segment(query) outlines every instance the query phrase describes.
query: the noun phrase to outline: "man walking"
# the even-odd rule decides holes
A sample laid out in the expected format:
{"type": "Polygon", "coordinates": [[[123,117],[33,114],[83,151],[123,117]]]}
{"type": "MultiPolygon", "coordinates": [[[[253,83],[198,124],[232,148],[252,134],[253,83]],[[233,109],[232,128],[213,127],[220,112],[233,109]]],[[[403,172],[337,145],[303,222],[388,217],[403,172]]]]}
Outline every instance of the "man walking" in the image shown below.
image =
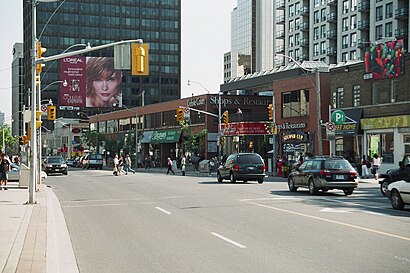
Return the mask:
{"type": "Polygon", "coordinates": [[[10,162],[8,158],[6,157],[4,153],[1,154],[0,163],[0,189],[8,190],[7,186],[8,178],[8,173],[10,170],[10,162]],[[4,187],[1,186],[4,184],[4,187]]]}
{"type": "Polygon", "coordinates": [[[175,175],[175,173],[172,168],[172,165],[173,163],[170,157],[168,157],[167,160],[167,172],[166,174],[168,175],[170,171],[174,174],[172,175],[175,175]]]}
{"type": "Polygon", "coordinates": [[[128,153],[125,157],[124,164],[124,168],[126,176],[127,175],[129,171],[133,173],[135,173],[135,169],[134,171],[131,167],[132,162],[130,157],[128,153]]]}
{"type": "Polygon", "coordinates": [[[186,159],[185,155],[182,155],[181,164],[182,177],[183,176],[185,176],[186,163],[186,159]]]}

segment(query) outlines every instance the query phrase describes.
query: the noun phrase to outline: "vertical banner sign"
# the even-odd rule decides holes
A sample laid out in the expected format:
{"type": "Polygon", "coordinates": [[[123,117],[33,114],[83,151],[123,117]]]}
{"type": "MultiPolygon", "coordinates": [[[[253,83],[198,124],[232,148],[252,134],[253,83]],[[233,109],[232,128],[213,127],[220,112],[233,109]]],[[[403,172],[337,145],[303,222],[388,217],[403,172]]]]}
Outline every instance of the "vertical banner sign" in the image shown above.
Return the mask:
{"type": "Polygon", "coordinates": [[[67,82],[67,86],[61,86],[60,91],[60,106],[76,106],[81,107],[85,106],[86,94],[86,57],[68,57],[62,59],[60,63],[60,80],[67,82]]]}

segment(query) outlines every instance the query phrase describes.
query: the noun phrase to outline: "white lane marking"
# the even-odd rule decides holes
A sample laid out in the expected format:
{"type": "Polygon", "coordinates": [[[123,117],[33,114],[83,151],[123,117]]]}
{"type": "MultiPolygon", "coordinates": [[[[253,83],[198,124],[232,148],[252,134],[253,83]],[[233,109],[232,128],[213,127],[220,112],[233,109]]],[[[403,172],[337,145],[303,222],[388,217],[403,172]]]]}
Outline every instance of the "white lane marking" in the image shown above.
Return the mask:
{"type": "Polygon", "coordinates": [[[169,215],[171,215],[171,212],[168,211],[159,207],[156,207],[154,208],[160,211],[169,215]]]}
{"type": "Polygon", "coordinates": [[[325,208],[319,211],[323,212],[338,213],[350,213],[358,211],[356,210],[340,209],[327,208],[325,208]]]}
{"type": "Polygon", "coordinates": [[[119,206],[130,205],[127,203],[114,203],[112,204],[92,204],[76,205],[62,205],[62,207],[67,208],[74,208],[91,207],[100,207],[115,206],[119,206]]]}
{"type": "Polygon", "coordinates": [[[171,199],[182,198],[185,196],[167,196],[163,197],[158,197],[158,199],[171,199]]]}
{"type": "Polygon", "coordinates": [[[386,215],[382,213],[380,213],[369,211],[362,211],[362,212],[373,215],[382,216],[389,216],[391,215],[386,215]]]}
{"type": "Polygon", "coordinates": [[[244,202],[255,201],[261,201],[278,200],[293,200],[302,199],[299,197],[273,197],[269,198],[263,198],[247,199],[239,199],[238,201],[244,202]]]}
{"type": "Polygon", "coordinates": [[[238,248],[244,249],[247,247],[243,245],[234,241],[219,234],[214,232],[211,232],[211,234],[225,241],[234,245],[235,246],[240,247],[238,248]]]}
{"type": "Polygon", "coordinates": [[[342,222],[324,218],[311,215],[294,211],[288,210],[266,205],[253,202],[249,202],[249,204],[252,204],[258,206],[285,213],[287,213],[299,216],[317,220],[330,223],[347,227],[364,231],[377,234],[395,238],[401,240],[410,241],[410,237],[406,237],[377,230],[360,226],[355,225],[342,222]]]}
{"type": "Polygon", "coordinates": [[[132,201],[147,200],[151,198],[131,198],[129,199],[96,199],[78,200],[70,200],[61,202],[62,204],[73,203],[90,202],[103,202],[128,201],[132,201]]]}

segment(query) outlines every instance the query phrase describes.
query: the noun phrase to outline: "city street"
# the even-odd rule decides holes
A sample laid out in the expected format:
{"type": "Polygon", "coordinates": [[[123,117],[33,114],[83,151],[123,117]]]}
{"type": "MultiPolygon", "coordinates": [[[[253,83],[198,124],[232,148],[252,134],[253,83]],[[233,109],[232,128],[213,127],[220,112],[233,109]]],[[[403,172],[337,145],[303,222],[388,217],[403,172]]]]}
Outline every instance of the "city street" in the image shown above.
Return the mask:
{"type": "Polygon", "coordinates": [[[350,198],[337,190],[315,196],[309,195],[307,189],[300,189],[296,192],[290,192],[285,182],[266,182],[260,185],[256,182],[240,183],[218,183],[215,177],[200,177],[173,175],[165,175],[166,169],[161,173],[135,173],[116,177],[108,170],[84,170],[71,168],[68,176],[50,175],[45,182],[56,194],[62,206],[80,272],[94,273],[131,272],[333,272],[408,272],[410,265],[410,207],[402,211],[393,211],[387,198],[381,196],[378,183],[361,183],[350,198]]]}

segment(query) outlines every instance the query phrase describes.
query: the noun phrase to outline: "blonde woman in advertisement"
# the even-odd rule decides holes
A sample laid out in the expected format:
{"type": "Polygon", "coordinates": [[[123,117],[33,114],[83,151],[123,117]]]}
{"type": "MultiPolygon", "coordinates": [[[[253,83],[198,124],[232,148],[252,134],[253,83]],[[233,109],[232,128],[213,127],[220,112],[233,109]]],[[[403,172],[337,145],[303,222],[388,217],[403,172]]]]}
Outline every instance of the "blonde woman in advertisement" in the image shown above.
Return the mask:
{"type": "Polygon", "coordinates": [[[114,106],[114,104],[118,105],[118,98],[121,93],[121,89],[122,75],[120,70],[114,70],[114,62],[113,58],[107,57],[92,57],[87,59],[87,69],[86,67],[87,79],[86,106],[89,107],[110,107],[114,106]]]}

